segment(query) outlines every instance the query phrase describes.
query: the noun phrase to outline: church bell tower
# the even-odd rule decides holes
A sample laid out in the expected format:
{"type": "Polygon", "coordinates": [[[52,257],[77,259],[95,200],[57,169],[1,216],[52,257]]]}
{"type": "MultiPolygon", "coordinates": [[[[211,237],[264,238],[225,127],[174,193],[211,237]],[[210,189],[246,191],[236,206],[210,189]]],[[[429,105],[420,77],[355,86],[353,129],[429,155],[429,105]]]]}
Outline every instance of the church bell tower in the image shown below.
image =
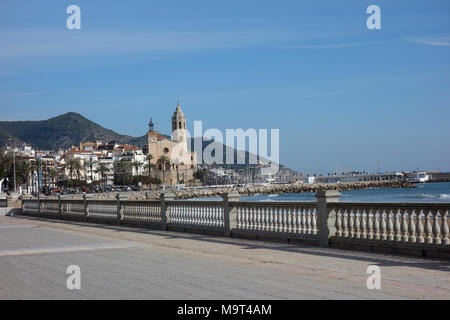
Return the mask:
{"type": "Polygon", "coordinates": [[[172,140],[180,142],[181,141],[186,141],[186,118],[182,110],[181,109],[179,102],[177,100],[177,106],[175,112],[173,113],[172,120],[172,140]]]}

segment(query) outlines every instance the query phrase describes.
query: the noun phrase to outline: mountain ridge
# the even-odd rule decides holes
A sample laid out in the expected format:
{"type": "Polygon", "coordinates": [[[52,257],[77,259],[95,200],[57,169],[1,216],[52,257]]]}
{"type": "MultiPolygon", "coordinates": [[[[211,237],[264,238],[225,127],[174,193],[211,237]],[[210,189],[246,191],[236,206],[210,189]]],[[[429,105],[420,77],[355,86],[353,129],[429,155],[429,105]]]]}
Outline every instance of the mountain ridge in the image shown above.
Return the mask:
{"type": "Polygon", "coordinates": [[[23,142],[29,144],[34,148],[47,150],[48,149],[57,150],[61,148],[66,149],[81,142],[101,140],[103,142],[116,141],[120,143],[137,145],[143,148],[146,139],[145,135],[139,137],[135,137],[119,134],[98,124],[75,112],[70,112],[44,120],[10,121],[0,121],[0,145],[6,145],[10,139],[15,142],[23,142]]]}
{"type": "MultiPolygon", "coordinates": [[[[8,121],[0,121],[0,147],[6,145],[11,142],[18,143],[25,143],[31,145],[34,149],[43,150],[50,150],[69,149],[73,145],[77,145],[81,142],[94,141],[101,141],[105,143],[113,141],[123,144],[129,144],[138,146],[142,148],[147,144],[146,135],[135,137],[119,134],[98,124],[75,112],[70,112],[50,118],[46,120],[8,121]]],[[[244,151],[245,164],[241,165],[237,164],[237,159],[238,151],[230,146],[223,144],[223,160],[228,152],[234,153],[234,163],[230,166],[241,166],[245,167],[249,164],[249,151],[244,151]]],[[[202,139],[201,145],[204,150],[214,140],[206,140],[202,139]]],[[[199,138],[191,138],[191,151],[194,151],[194,140],[199,138]]],[[[225,163],[222,167],[228,167],[225,163]]],[[[164,135],[168,138],[171,136],[164,135]]]]}

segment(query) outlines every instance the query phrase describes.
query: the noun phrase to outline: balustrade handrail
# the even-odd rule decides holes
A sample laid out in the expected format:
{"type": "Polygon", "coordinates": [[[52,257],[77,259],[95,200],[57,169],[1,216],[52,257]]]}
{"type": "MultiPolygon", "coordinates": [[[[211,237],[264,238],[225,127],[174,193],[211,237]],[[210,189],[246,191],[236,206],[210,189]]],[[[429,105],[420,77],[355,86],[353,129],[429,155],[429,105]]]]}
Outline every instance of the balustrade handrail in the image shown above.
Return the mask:
{"type": "Polygon", "coordinates": [[[248,205],[255,206],[291,206],[300,207],[298,206],[307,207],[313,207],[317,206],[317,202],[294,201],[241,201],[236,201],[234,202],[229,202],[230,207],[231,206],[244,206],[248,205]]]}
{"type": "Polygon", "coordinates": [[[329,202],[328,205],[329,208],[450,208],[450,203],[438,202],[329,202]]]}
{"type": "Polygon", "coordinates": [[[157,200],[138,200],[124,199],[119,195],[114,199],[94,199],[85,195],[83,199],[52,198],[22,199],[22,211],[45,216],[46,210],[53,218],[57,212],[61,218],[91,220],[96,221],[115,221],[120,224],[125,223],[159,226],[164,230],[175,228],[221,231],[227,236],[244,233],[258,236],[273,236],[291,239],[307,239],[319,242],[320,246],[327,246],[338,241],[352,241],[357,245],[369,241],[371,245],[382,242],[388,246],[394,246],[399,243],[420,247],[431,245],[450,250],[449,229],[449,219],[450,203],[434,202],[339,202],[340,194],[335,190],[317,193],[317,201],[240,201],[239,195],[231,193],[223,197],[223,200],[176,200],[170,193],[157,200]]]}

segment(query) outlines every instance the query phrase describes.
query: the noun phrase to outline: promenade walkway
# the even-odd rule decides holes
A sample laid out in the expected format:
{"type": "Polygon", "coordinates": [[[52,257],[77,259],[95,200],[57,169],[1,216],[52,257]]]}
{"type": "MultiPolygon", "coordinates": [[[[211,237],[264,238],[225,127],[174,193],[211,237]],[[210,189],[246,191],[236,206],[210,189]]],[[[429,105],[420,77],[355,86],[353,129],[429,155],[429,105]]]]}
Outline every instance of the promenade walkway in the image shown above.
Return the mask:
{"type": "Polygon", "coordinates": [[[203,235],[65,221],[43,220],[22,216],[0,217],[0,299],[228,299],[450,299],[450,261],[359,252],[302,245],[291,245],[203,235]],[[81,290],[69,290],[66,286],[67,275],[66,270],[69,265],[78,265],[81,270],[81,290]],[[366,285],[368,265],[378,265],[381,269],[381,289],[369,290],[366,285]]]}

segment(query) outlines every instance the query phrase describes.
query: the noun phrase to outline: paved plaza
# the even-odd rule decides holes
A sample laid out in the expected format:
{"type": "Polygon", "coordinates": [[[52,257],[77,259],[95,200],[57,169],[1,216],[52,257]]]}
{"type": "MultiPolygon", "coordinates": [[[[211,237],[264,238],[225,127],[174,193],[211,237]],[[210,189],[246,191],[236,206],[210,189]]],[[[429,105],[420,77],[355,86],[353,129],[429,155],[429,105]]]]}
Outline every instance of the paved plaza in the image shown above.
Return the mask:
{"type": "Polygon", "coordinates": [[[20,216],[0,217],[0,299],[241,299],[450,299],[450,261],[321,248],[312,246],[264,242],[204,235],[65,221],[47,220],[20,216]],[[79,266],[81,273],[81,289],[69,290],[66,285],[67,277],[66,271],[69,265],[79,266]],[[366,272],[369,265],[378,265],[381,271],[381,289],[368,290],[366,283],[369,276],[366,272]]]}

